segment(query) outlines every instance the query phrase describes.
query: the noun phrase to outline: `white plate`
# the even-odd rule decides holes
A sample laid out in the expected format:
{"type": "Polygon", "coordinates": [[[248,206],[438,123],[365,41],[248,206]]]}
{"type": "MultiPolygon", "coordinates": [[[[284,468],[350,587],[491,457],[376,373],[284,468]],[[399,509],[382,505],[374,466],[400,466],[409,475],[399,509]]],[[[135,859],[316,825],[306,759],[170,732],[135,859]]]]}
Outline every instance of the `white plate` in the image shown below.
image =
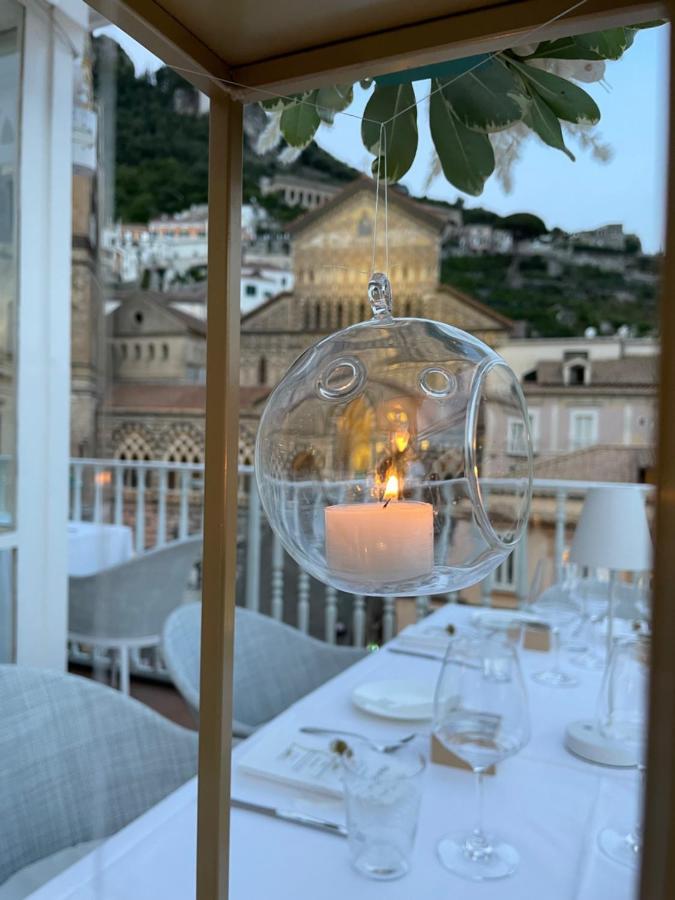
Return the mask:
{"type": "Polygon", "coordinates": [[[368,713],[386,718],[400,720],[428,720],[432,718],[433,712],[434,684],[407,680],[383,680],[360,685],[352,692],[352,701],[359,708],[368,713]]]}

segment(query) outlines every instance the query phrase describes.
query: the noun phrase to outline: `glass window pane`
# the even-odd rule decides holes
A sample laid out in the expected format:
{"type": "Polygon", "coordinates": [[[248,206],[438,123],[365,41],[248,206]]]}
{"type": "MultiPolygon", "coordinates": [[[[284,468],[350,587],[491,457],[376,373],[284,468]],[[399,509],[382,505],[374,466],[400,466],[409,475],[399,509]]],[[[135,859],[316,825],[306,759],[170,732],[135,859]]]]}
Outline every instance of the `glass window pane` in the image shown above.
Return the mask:
{"type": "Polygon", "coordinates": [[[17,187],[19,140],[19,110],[20,32],[21,6],[10,0],[0,9],[0,530],[12,530],[15,525],[16,390],[16,334],[18,262],[17,251],[17,187]]]}

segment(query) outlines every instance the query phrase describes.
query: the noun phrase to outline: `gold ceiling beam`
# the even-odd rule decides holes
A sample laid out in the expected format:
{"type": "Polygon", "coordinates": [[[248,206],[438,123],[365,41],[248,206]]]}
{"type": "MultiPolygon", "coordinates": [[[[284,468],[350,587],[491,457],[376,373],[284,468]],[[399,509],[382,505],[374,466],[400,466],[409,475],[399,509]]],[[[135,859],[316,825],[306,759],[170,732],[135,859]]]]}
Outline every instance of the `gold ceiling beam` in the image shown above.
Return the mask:
{"type": "MultiPolygon", "coordinates": [[[[436,19],[311,48],[246,65],[232,67],[232,79],[239,84],[285,94],[329,84],[352,83],[362,77],[385,74],[518,45],[537,28],[539,40],[548,39],[660,18],[665,15],[665,3],[658,0],[588,0],[582,6],[542,30],[541,26],[574,5],[574,0],[519,0],[451,15],[436,19]]],[[[241,96],[250,99],[260,98],[260,93],[243,88],[241,96]]]]}

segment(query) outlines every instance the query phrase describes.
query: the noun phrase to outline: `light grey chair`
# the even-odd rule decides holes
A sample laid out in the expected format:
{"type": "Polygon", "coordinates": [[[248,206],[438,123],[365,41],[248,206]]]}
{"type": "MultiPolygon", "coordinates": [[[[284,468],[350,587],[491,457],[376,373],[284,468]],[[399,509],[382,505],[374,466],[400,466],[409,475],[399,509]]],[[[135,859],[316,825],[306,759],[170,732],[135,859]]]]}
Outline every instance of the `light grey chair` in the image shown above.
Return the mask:
{"type": "Polygon", "coordinates": [[[191,569],[201,556],[202,544],[201,536],[173,542],[93,575],[69,578],[69,640],[116,653],[119,659],[119,685],[123,693],[129,694],[129,651],[160,645],[162,627],[167,617],[182,601],[191,569]]]}
{"type": "MultiPolygon", "coordinates": [[[[273,718],[293,703],[366,655],[366,650],[333,646],[308,636],[288,625],[247,609],[237,607],[235,617],[234,656],[234,701],[233,734],[238,737],[248,736],[259,726],[273,718]]],[[[201,603],[190,603],[176,609],[167,620],[163,631],[162,651],[165,662],[176,686],[197,716],[199,711],[199,688],[201,603]]]]}
{"type": "Polygon", "coordinates": [[[21,895],[15,882],[30,871],[33,885],[59,871],[58,858],[74,861],[91,843],[113,834],[195,775],[197,766],[197,733],[177,726],[140,703],[98,683],[65,673],[12,665],[0,665],[0,681],[0,869],[0,897],[21,895]],[[39,867],[47,876],[40,880],[39,867]]]}

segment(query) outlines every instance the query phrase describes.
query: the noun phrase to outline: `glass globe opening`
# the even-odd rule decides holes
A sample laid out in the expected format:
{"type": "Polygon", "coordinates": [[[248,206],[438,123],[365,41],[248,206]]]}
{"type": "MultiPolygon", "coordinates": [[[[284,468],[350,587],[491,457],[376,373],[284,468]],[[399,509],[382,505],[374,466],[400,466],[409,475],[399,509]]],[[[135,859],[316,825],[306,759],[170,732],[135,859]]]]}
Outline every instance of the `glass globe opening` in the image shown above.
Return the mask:
{"type": "Polygon", "coordinates": [[[473,336],[441,323],[418,319],[395,319],[386,314],[353,326],[326,338],[303,353],[273,392],[261,419],[256,446],[256,471],[261,499],[271,524],[292,557],[314,577],[340,590],[367,595],[422,595],[454,591],[479,581],[503,561],[519,540],[527,519],[531,489],[531,449],[526,406],[515,375],[495,352],[473,336]]]}

